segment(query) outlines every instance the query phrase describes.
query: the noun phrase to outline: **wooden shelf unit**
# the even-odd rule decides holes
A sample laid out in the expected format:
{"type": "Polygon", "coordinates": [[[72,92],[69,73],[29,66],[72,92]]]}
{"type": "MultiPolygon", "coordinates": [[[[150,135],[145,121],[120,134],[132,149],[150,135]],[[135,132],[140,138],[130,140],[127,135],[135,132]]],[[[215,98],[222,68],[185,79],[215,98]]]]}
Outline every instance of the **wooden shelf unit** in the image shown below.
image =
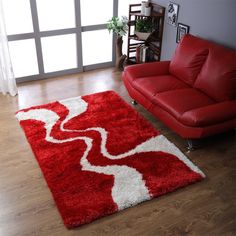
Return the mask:
{"type": "Polygon", "coordinates": [[[141,14],[141,4],[130,4],[129,7],[129,12],[128,35],[127,58],[127,64],[132,64],[137,63],[136,60],[136,50],[140,45],[144,45],[148,47],[152,52],[154,56],[153,62],[154,61],[160,61],[161,53],[162,40],[164,24],[165,8],[157,4],[151,3],[150,5],[152,8],[151,14],[150,16],[146,16],[141,14]],[[140,40],[135,34],[135,27],[136,21],[139,19],[147,19],[151,21],[154,29],[152,33],[148,38],[147,40],[140,40]]]}

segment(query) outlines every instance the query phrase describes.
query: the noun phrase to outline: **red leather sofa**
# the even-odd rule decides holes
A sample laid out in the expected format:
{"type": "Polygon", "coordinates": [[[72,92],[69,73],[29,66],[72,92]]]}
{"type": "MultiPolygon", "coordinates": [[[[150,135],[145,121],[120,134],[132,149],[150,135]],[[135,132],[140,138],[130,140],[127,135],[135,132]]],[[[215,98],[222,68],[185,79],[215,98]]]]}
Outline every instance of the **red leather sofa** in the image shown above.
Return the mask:
{"type": "Polygon", "coordinates": [[[164,61],[133,65],[126,67],[123,73],[122,78],[130,96],[149,111],[157,118],[182,137],[190,140],[197,139],[226,131],[236,127],[236,51],[228,49],[209,41],[187,34],[182,39],[177,47],[174,55],[171,61],[164,61]]]}

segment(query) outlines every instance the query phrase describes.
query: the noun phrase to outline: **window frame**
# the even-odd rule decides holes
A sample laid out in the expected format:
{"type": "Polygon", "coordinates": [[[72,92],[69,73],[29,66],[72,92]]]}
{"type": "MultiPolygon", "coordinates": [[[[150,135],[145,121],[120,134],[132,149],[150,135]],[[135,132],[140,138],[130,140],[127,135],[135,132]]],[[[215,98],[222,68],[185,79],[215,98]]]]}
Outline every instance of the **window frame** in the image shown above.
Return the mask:
{"type": "MultiPolygon", "coordinates": [[[[33,33],[24,33],[20,34],[8,35],[8,41],[14,41],[28,39],[34,39],[36,47],[36,52],[38,63],[39,74],[22,77],[19,77],[16,79],[17,83],[34,80],[50,78],[50,77],[65,76],[63,75],[78,73],[94,69],[109,67],[114,66],[115,62],[115,38],[113,35],[112,42],[112,61],[108,62],[100,63],[91,65],[83,66],[82,49],[82,32],[99,30],[106,29],[106,24],[93,25],[87,26],[81,26],[81,17],[80,10],[81,12],[80,4],[80,0],[74,0],[75,10],[75,22],[76,24],[74,28],[61,29],[46,31],[40,31],[39,24],[37,5],[36,0],[30,0],[30,5],[33,27],[33,33]],[[44,69],[43,57],[41,39],[43,37],[66,35],[67,34],[76,34],[77,63],[77,67],[75,68],[46,73],[44,69]]],[[[113,16],[118,16],[118,0],[113,0],[113,13],[112,11],[113,16]]]]}

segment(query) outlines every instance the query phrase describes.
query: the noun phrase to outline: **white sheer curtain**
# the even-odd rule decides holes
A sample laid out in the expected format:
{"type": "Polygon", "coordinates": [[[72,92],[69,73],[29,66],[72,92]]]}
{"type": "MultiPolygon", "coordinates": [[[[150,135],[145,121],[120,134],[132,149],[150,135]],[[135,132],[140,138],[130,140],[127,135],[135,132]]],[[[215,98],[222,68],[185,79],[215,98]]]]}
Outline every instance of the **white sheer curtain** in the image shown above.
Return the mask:
{"type": "Polygon", "coordinates": [[[16,81],[14,75],[13,71],[10,57],[8,44],[6,30],[5,26],[4,19],[2,0],[0,0],[0,92],[4,94],[5,94],[9,93],[10,95],[15,96],[17,93],[16,81]]]}

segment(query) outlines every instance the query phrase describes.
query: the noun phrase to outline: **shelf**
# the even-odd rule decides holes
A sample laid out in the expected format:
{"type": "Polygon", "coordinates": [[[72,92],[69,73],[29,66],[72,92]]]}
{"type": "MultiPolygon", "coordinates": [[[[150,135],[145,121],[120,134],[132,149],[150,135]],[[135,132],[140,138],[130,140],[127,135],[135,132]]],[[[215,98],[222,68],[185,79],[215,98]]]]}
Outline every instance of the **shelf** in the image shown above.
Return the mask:
{"type": "Polygon", "coordinates": [[[143,42],[139,43],[134,43],[129,45],[129,49],[132,49],[137,47],[135,46],[145,45],[145,43],[143,42]]]}
{"type": "Polygon", "coordinates": [[[128,61],[128,64],[137,64],[136,59],[135,57],[130,57],[128,61]]]}
{"type": "Polygon", "coordinates": [[[130,39],[142,42],[145,42],[145,40],[139,39],[136,35],[132,35],[128,37],[130,39]]]}
{"type": "Polygon", "coordinates": [[[150,42],[149,45],[154,47],[158,49],[160,48],[160,42],[150,42]]]}
{"type": "Polygon", "coordinates": [[[128,64],[137,64],[136,57],[138,61],[146,61],[141,63],[147,63],[153,61],[160,61],[161,53],[162,37],[163,33],[164,23],[165,8],[157,4],[151,3],[151,6],[153,10],[150,16],[146,16],[142,14],[140,10],[141,8],[141,4],[131,4],[129,8],[129,12],[128,35],[127,59],[128,64]],[[145,40],[139,39],[134,33],[134,29],[137,19],[147,18],[153,23],[153,31],[151,35],[145,40]]]}
{"type": "MultiPolygon", "coordinates": [[[[132,65],[133,64],[137,64],[137,62],[136,63],[136,58],[134,57],[130,57],[128,61],[127,60],[127,64],[132,65]]],[[[147,63],[156,62],[154,61],[149,61],[147,62],[142,62],[138,63],[139,64],[147,63]]]]}
{"type": "Polygon", "coordinates": [[[150,13],[152,14],[150,16],[146,16],[146,15],[140,13],[140,11],[136,11],[138,12],[131,12],[130,15],[132,16],[147,17],[164,17],[163,13],[155,12],[154,11],[150,13]]]}
{"type": "Polygon", "coordinates": [[[132,35],[128,37],[128,39],[132,40],[130,39],[142,42],[153,43],[155,44],[160,42],[161,40],[158,38],[152,36],[148,36],[150,37],[146,40],[139,39],[136,35],[132,35]]]}

